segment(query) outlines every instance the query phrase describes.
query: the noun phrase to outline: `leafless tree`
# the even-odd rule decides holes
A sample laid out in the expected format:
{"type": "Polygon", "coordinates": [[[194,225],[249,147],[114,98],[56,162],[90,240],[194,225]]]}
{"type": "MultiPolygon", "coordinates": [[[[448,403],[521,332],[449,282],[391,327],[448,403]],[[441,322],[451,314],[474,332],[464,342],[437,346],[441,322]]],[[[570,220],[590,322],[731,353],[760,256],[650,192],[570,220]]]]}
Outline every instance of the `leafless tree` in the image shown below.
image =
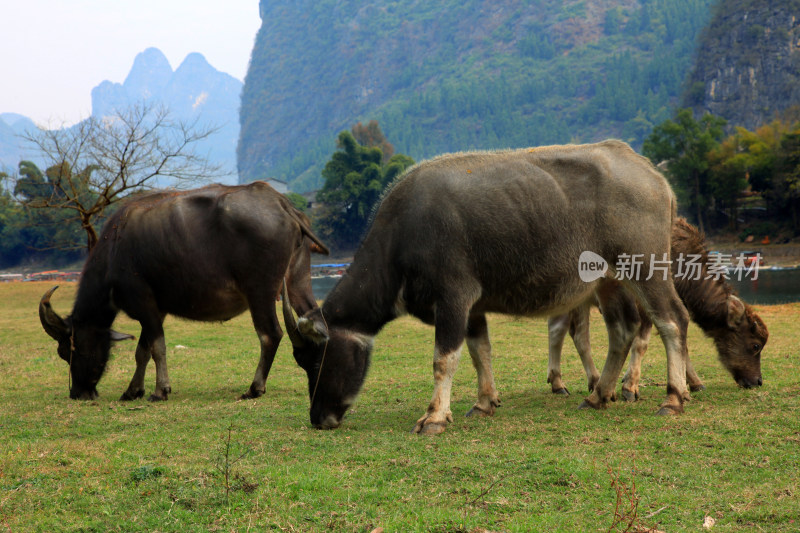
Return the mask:
{"type": "Polygon", "coordinates": [[[23,138],[46,164],[46,194],[29,197],[23,202],[26,207],[34,209],[56,209],[72,211],[86,233],[88,250],[92,250],[98,239],[98,226],[108,208],[130,194],[158,187],[184,188],[197,185],[223,176],[221,169],[196,152],[196,143],[214,134],[218,128],[174,119],[168,108],[147,103],[141,103],[122,110],[112,117],[91,117],[70,128],[44,129],[25,134],[23,138]]]}

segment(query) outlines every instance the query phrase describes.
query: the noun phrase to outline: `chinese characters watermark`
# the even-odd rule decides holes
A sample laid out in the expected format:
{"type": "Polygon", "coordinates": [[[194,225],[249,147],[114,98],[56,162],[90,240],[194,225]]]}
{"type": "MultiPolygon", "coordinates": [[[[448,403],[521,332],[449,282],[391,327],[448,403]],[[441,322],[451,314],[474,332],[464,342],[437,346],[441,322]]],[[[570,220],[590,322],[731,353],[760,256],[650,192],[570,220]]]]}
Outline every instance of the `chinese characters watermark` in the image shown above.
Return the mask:
{"type": "MultiPolygon", "coordinates": [[[[748,255],[742,254],[736,255],[721,253],[708,253],[704,262],[702,254],[680,254],[671,260],[666,253],[659,257],[652,253],[648,258],[643,254],[623,254],[618,257],[613,269],[615,280],[647,280],[660,275],[664,281],[671,273],[675,279],[698,280],[725,280],[736,279],[740,281],[746,279],[757,280],[761,258],[759,253],[748,255]]],[[[599,255],[586,250],[579,257],[579,275],[583,282],[590,282],[605,276],[609,269],[607,261],[599,255]]]]}

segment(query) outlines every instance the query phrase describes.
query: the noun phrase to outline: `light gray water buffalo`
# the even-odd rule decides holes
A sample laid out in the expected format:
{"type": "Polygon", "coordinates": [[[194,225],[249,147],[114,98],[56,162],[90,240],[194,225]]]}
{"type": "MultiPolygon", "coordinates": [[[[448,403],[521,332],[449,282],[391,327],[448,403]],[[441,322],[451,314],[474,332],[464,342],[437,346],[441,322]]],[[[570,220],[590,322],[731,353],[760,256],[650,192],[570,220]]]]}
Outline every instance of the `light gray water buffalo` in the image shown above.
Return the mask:
{"type": "MultiPolygon", "coordinates": [[[[583,251],[591,251],[612,265],[620,254],[669,255],[671,225],[675,217],[676,200],[665,178],[646,160],[620,141],[609,141],[589,145],[555,146],[508,151],[463,153],[441,156],[410,168],[382,199],[368,232],[349,269],[325,299],[321,316],[309,312],[298,320],[296,332],[288,315],[287,324],[297,361],[308,372],[311,424],[322,429],[337,427],[364,384],[374,338],[386,323],[408,312],[435,327],[433,399],[414,429],[418,433],[440,434],[451,420],[450,389],[465,338],[478,376],[478,398],[471,412],[493,414],[499,402],[493,376],[486,312],[549,316],[567,311],[592,298],[598,298],[609,333],[609,352],[603,373],[584,405],[599,408],[609,402],[638,324],[638,313],[630,299],[604,276],[585,283],[579,275],[578,262],[583,251]]],[[[661,336],[667,351],[667,396],[659,412],[664,414],[681,413],[686,392],[685,376],[687,312],[676,293],[671,278],[631,279],[624,284],[642,301],[661,336]]]]}
{"type": "MultiPolygon", "coordinates": [[[[715,343],[720,361],[739,385],[747,389],[762,385],[761,366],[761,352],[768,339],[768,328],[753,309],[736,296],[735,292],[722,273],[708,271],[713,264],[708,255],[703,234],[683,218],[678,218],[673,225],[671,241],[671,271],[677,293],[689,311],[690,317],[715,343]]],[[[592,361],[588,327],[591,304],[587,303],[565,314],[552,317],[548,320],[549,338],[549,360],[547,380],[554,393],[566,394],[567,390],[562,380],[560,365],[561,350],[565,336],[569,332],[583,363],[590,391],[600,377],[592,361]]],[[[638,400],[642,360],[648,346],[652,325],[646,314],[640,309],[641,324],[631,347],[629,367],[623,378],[622,395],[628,401],[638,400]]],[[[704,385],[687,358],[687,382],[691,391],[703,390],[704,385]]]]}
{"type": "Polygon", "coordinates": [[[188,191],[164,191],[143,195],[125,203],[105,224],[98,243],[85,263],[72,313],[63,319],[53,309],[49,300],[56,286],[42,297],[39,308],[41,321],[46,332],[58,342],[58,355],[70,364],[72,382],[70,398],[92,399],[98,396],[96,386],[106,368],[111,342],[134,337],[111,331],[112,323],[120,310],[141,323],[142,330],[136,351],[136,371],[121,400],[130,400],[144,396],[145,369],[152,356],[156,366],[156,387],[149,400],[166,400],[171,390],[167,369],[163,320],[167,314],[202,321],[221,321],[233,318],[249,308],[261,346],[261,355],[253,382],[243,397],[254,398],[265,393],[265,383],[282,335],[274,304],[285,277],[296,312],[320,316],[311,288],[310,252],[329,253],[324,244],[311,232],[308,218],[265,182],[237,186],[215,185],[188,191]]]}

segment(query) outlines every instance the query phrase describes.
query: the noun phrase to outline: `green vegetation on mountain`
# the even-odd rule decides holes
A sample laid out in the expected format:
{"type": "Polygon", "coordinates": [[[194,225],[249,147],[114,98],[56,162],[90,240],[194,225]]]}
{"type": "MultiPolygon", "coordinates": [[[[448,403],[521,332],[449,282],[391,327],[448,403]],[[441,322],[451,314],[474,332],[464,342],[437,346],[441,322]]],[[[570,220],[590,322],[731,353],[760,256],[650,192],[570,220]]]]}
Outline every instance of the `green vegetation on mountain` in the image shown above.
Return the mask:
{"type": "Polygon", "coordinates": [[[283,1],[261,0],[262,27],[258,33],[242,95],[241,130],[238,153],[241,180],[247,181],[271,176],[288,181],[295,191],[320,187],[322,168],[335,148],[336,134],[358,122],[376,118],[397,150],[419,160],[447,151],[524,146],[575,141],[586,142],[613,136],[639,146],[654,125],[670,117],[690,67],[698,33],[709,20],[712,0],[589,0],[465,1],[455,2],[320,0],[283,1]]]}

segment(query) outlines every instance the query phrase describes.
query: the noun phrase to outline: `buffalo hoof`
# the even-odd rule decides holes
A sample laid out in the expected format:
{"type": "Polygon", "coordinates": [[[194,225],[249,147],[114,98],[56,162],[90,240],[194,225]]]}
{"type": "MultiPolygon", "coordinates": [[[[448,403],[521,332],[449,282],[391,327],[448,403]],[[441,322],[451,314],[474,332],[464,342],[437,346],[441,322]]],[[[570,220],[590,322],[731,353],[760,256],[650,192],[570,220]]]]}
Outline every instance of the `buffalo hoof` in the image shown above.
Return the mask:
{"type": "Polygon", "coordinates": [[[139,390],[135,391],[126,390],[120,397],[119,401],[132,401],[144,397],[144,389],[139,390]]]}
{"type": "Polygon", "coordinates": [[[556,390],[552,390],[553,394],[565,396],[569,396],[570,394],[567,388],[563,387],[556,390]]]}
{"type": "Polygon", "coordinates": [[[265,392],[265,390],[256,390],[251,386],[246,393],[242,394],[239,399],[242,400],[255,399],[261,397],[265,392]]]}
{"type": "Polygon", "coordinates": [[[656,414],[659,416],[667,416],[678,415],[683,413],[683,406],[664,405],[666,406],[662,406],[656,414]]]}
{"type": "Polygon", "coordinates": [[[690,385],[690,391],[693,392],[703,391],[707,388],[702,383],[698,384],[690,385]]]}
{"type": "Polygon", "coordinates": [[[148,401],[152,402],[167,401],[168,397],[166,393],[162,394],[163,395],[158,395],[154,393],[154,394],[150,395],[148,399],[148,401]]]}
{"type": "Polygon", "coordinates": [[[598,403],[590,402],[587,398],[579,405],[578,409],[591,409],[598,410],[602,409],[606,407],[606,403],[598,403]]]}
{"type": "Polygon", "coordinates": [[[473,415],[486,416],[493,416],[495,412],[494,406],[492,406],[491,410],[486,410],[476,405],[475,404],[465,415],[465,417],[472,417],[473,415]]]}
{"type": "Polygon", "coordinates": [[[623,399],[627,402],[634,402],[639,400],[640,396],[638,391],[632,391],[624,389],[622,389],[622,393],[623,399]]]}
{"type": "Polygon", "coordinates": [[[443,422],[432,422],[427,424],[422,424],[418,423],[412,431],[412,433],[423,435],[438,435],[442,433],[446,430],[447,423],[443,422]]]}
{"type": "Polygon", "coordinates": [[[465,417],[470,417],[476,414],[482,416],[492,416],[495,414],[496,410],[501,404],[499,399],[489,400],[489,408],[484,408],[477,404],[473,405],[473,407],[466,413],[465,417]]]}
{"type": "Polygon", "coordinates": [[[432,419],[431,413],[428,413],[418,420],[411,433],[430,435],[437,435],[444,432],[448,424],[452,422],[453,418],[451,412],[447,410],[444,420],[436,420],[432,419]]]}

